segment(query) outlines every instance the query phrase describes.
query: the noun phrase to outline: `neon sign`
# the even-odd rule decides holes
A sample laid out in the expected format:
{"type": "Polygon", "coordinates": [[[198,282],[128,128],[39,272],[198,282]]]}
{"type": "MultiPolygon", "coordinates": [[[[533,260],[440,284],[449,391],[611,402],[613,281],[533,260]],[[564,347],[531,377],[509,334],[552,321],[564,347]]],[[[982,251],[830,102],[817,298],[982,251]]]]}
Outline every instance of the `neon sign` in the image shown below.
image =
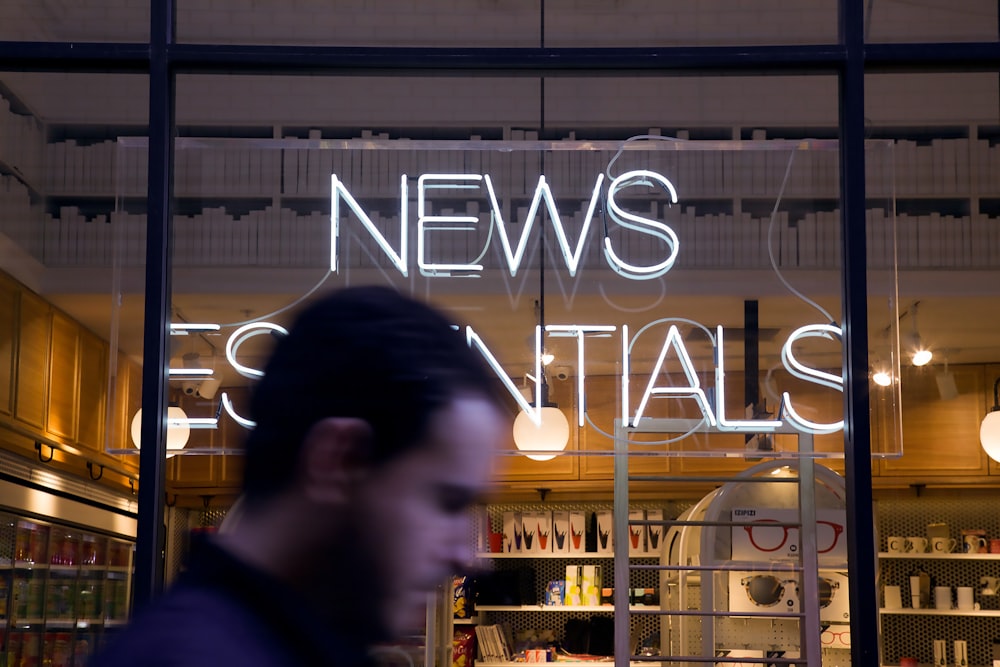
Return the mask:
{"type": "MultiPolygon", "coordinates": [[[[706,423],[720,432],[772,433],[786,422],[801,432],[819,434],[841,430],[844,422],[818,423],[802,417],[788,392],[782,394],[777,419],[729,419],[725,399],[724,327],[718,326],[712,340],[714,355],[714,399],[701,385],[698,373],[676,323],[669,327],[634,411],[630,404],[632,376],[630,348],[649,325],[631,337],[627,325],[595,324],[553,324],[535,327],[534,403],[524,396],[482,338],[471,326],[463,331],[468,345],[481,354],[516,403],[538,425],[541,420],[543,338],[547,335],[574,337],[577,342],[577,366],[576,387],[580,428],[586,424],[586,336],[593,335],[610,336],[620,331],[622,375],[619,417],[625,425],[641,426],[652,400],[663,397],[694,401],[706,423]],[[688,384],[681,386],[662,384],[667,356],[672,352],[688,384]]],[[[419,273],[428,277],[477,276],[485,267],[477,262],[438,262],[428,260],[428,242],[437,234],[474,231],[481,220],[473,215],[436,215],[429,213],[428,194],[438,189],[484,190],[506,265],[512,277],[518,272],[541,207],[545,207],[569,275],[576,276],[603,188],[604,173],[596,176],[583,222],[574,246],[570,241],[546,177],[540,175],[519,236],[513,240],[489,174],[423,174],[416,179],[416,262],[419,273]]],[[[630,263],[621,257],[606,230],[603,240],[603,254],[611,270],[630,280],[646,280],[662,276],[673,267],[679,248],[678,237],[668,224],[624,210],[616,199],[624,189],[637,186],[658,187],[668,196],[670,205],[678,202],[674,185],[660,173],[638,169],[610,179],[606,193],[608,218],[617,226],[656,238],[666,246],[666,254],[648,265],[630,263]]],[[[398,249],[387,239],[336,174],[332,174],[330,271],[337,271],[342,201],[402,275],[407,276],[410,268],[409,245],[409,179],[405,174],[400,177],[400,223],[398,249]]],[[[841,328],[828,324],[811,324],[792,331],[782,348],[781,363],[788,372],[803,381],[843,392],[843,378],[800,362],[792,346],[803,338],[820,337],[841,340],[841,328]]],[[[255,380],[263,376],[263,371],[245,365],[238,360],[240,346],[254,336],[271,333],[288,334],[282,326],[264,321],[239,326],[226,340],[226,360],[238,374],[255,380]]],[[[227,392],[220,394],[220,410],[246,429],[256,424],[237,412],[227,392]]],[[[171,324],[173,335],[185,335],[194,331],[220,331],[220,324],[171,324]]],[[[214,419],[196,418],[178,421],[192,428],[218,428],[218,416],[214,419]]],[[[169,376],[190,377],[191,369],[170,369],[169,376]]]]}
{"type": "MultiPolygon", "coordinates": [[[[622,378],[622,401],[618,415],[626,425],[640,426],[651,400],[663,396],[694,401],[706,422],[719,431],[758,433],[775,431],[786,422],[800,432],[818,434],[835,432],[843,428],[843,421],[821,423],[806,419],[795,409],[792,397],[784,391],[778,413],[780,419],[728,419],[725,392],[724,328],[718,325],[713,343],[715,362],[715,389],[713,400],[701,385],[695,365],[677,326],[671,325],[660,346],[657,360],[648,375],[644,390],[634,411],[630,408],[629,386],[634,378],[629,361],[629,348],[634,341],[625,325],[567,325],[553,324],[535,328],[536,366],[534,377],[536,406],[542,393],[540,359],[544,335],[573,336],[577,341],[577,367],[576,387],[579,409],[579,425],[583,426],[586,413],[586,348],[584,342],[587,335],[608,335],[620,331],[623,367],[622,378]],[[673,351],[688,383],[683,386],[661,385],[667,356],[673,351]]],[[[826,324],[815,324],[801,327],[790,334],[782,349],[782,364],[789,373],[812,384],[843,391],[843,381],[839,376],[805,365],[794,354],[793,345],[802,339],[819,336],[839,339],[842,332],[838,327],[826,324]]],[[[463,329],[468,346],[480,353],[520,408],[537,422],[541,417],[540,411],[524,396],[479,334],[471,326],[463,329]]],[[[263,376],[263,372],[239,362],[238,351],[243,342],[254,336],[274,332],[288,334],[284,327],[268,322],[258,322],[240,327],[229,336],[226,345],[226,360],[240,375],[256,379],[263,376]]],[[[238,413],[227,392],[221,392],[220,409],[242,427],[253,428],[254,422],[238,413]]],[[[193,428],[217,428],[218,418],[191,418],[179,421],[193,428]]]]}
{"type": "MultiPolygon", "coordinates": [[[[519,237],[514,240],[503,215],[490,174],[422,174],[417,179],[416,265],[420,274],[429,277],[479,276],[485,267],[477,262],[434,262],[427,259],[429,240],[440,233],[473,232],[480,223],[479,217],[471,215],[433,215],[428,212],[428,194],[437,189],[485,190],[492,222],[496,227],[507,268],[513,277],[519,269],[533,228],[539,218],[539,209],[544,206],[555,232],[557,244],[569,274],[574,277],[578,271],[595,213],[603,191],[604,174],[597,174],[576,244],[572,244],[550,187],[544,175],[539,176],[519,237]]],[[[673,230],[661,221],[631,213],[620,206],[618,198],[624,189],[638,186],[658,187],[666,193],[671,204],[677,203],[677,193],[672,183],[664,175],[648,170],[633,170],[612,178],[607,188],[607,214],[615,225],[662,240],[668,250],[666,255],[650,265],[634,264],[623,259],[606,232],[603,241],[604,256],[611,269],[623,277],[634,280],[647,280],[662,276],[672,268],[678,252],[678,239],[673,230]]],[[[376,225],[370,216],[336,174],[331,174],[331,231],[330,270],[336,272],[339,265],[339,244],[342,203],[350,210],[403,277],[409,275],[409,177],[404,174],[400,178],[398,251],[376,225]]]]}

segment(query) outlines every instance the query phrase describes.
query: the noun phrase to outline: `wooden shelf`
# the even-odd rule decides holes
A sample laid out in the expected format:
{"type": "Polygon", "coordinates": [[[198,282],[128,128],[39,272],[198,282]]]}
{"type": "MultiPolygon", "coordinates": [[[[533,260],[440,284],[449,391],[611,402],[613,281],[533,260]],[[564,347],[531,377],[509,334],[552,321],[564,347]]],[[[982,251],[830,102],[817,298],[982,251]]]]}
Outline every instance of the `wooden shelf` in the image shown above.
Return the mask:
{"type": "Polygon", "coordinates": [[[880,608],[879,613],[883,615],[937,616],[983,617],[1000,618],[1000,610],[963,610],[953,609],[947,610],[931,609],[915,609],[911,608],[891,609],[880,608]]]}
{"type": "Polygon", "coordinates": [[[1000,560],[1000,554],[988,553],[907,553],[879,552],[878,558],[897,559],[932,560],[1000,560]]]}

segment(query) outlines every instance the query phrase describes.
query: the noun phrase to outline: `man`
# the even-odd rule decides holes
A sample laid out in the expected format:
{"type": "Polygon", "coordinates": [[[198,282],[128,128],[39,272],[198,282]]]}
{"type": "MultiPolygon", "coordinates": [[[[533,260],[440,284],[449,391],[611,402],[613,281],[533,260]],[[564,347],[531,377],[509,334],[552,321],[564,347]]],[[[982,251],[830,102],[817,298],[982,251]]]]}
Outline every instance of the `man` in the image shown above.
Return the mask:
{"type": "Polygon", "coordinates": [[[481,361],[439,312],[387,288],[352,288],[336,292],[307,308],[277,345],[253,396],[251,412],[256,425],[247,439],[244,489],[238,519],[197,551],[190,566],[165,595],[137,614],[130,626],[112,640],[93,665],[253,667],[304,665],[363,665],[368,647],[422,625],[426,597],[472,559],[468,509],[486,484],[491,454],[504,440],[509,421],[492,393],[492,380],[481,361]]]}

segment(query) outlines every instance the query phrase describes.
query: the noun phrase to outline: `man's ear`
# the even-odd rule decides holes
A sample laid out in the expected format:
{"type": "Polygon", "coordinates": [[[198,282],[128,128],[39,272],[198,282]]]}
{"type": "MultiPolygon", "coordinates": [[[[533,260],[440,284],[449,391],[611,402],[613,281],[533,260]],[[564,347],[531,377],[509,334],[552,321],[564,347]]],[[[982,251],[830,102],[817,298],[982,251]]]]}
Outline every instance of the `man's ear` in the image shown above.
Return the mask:
{"type": "Polygon", "coordinates": [[[344,417],[328,417],[314,424],[307,434],[303,443],[301,461],[303,467],[301,477],[306,495],[312,500],[323,503],[341,503],[346,501],[354,484],[363,476],[368,467],[368,451],[372,434],[371,426],[363,419],[344,417]]]}

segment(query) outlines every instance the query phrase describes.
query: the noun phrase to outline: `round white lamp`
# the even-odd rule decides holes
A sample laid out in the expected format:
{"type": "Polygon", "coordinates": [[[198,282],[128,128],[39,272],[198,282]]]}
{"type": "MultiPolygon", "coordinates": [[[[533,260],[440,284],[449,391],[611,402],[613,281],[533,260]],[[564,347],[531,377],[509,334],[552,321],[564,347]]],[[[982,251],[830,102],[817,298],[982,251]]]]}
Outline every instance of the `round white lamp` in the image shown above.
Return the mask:
{"type": "MultiPolygon", "coordinates": [[[[190,427],[186,422],[187,416],[183,409],[178,406],[169,406],[167,414],[167,450],[166,457],[169,458],[175,455],[177,451],[185,447],[190,436],[190,427]]],[[[133,442],[137,450],[141,449],[141,418],[142,412],[140,408],[132,419],[130,431],[133,442]]]]}
{"type": "Polygon", "coordinates": [[[998,377],[994,385],[994,405],[984,418],[981,425],[980,432],[980,437],[981,445],[989,457],[994,460],[1000,462],[1000,401],[998,395],[998,388],[1000,388],[1000,377],[998,377]]]}
{"type": "Polygon", "coordinates": [[[528,458],[539,461],[552,460],[557,454],[555,452],[564,450],[568,442],[570,432],[568,420],[562,411],[556,407],[547,406],[540,408],[541,414],[540,424],[536,424],[527,412],[521,411],[515,419],[513,429],[513,438],[518,449],[524,452],[546,452],[543,454],[525,454],[528,458]]]}

